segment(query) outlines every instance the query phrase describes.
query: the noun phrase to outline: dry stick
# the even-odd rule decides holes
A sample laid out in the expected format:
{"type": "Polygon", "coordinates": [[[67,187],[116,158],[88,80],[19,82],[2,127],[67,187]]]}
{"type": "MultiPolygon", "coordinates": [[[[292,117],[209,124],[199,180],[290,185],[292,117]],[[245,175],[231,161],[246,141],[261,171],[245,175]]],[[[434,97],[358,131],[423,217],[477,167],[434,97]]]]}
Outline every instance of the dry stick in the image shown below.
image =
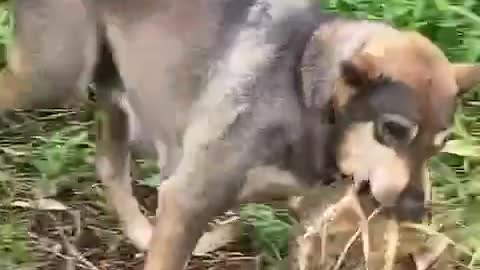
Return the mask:
{"type": "MultiPolygon", "coordinates": [[[[38,244],[40,245],[36,248],[38,248],[43,251],[51,253],[56,256],[63,259],[68,261],[76,259],[76,258],[71,255],[65,255],[56,250],[52,249],[54,248],[49,248],[46,244],[42,243],[41,242],[42,241],[51,243],[61,245],[61,244],[54,241],[45,237],[41,237],[35,234],[30,232],[31,233],[28,233],[31,238],[36,239],[40,241],[38,244]]],[[[80,268],[85,269],[91,270],[92,268],[82,263],[78,265],[80,268]]]]}
{"type": "Polygon", "coordinates": [[[359,200],[357,195],[352,190],[350,194],[352,201],[352,208],[360,219],[359,223],[359,227],[361,232],[362,244],[362,249],[364,256],[366,268],[366,270],[368,270],[370,250],[370,242],[369,231],[368,220],[362,208],[359,200]]]}
{"type": "MultiPolygon", "coordinates": [[[[61,228],[56,228],[69,254],[72,256],[77,260],[82,263],[90,269],[93,270],[101,270],[98,268],[91,262],[82,255],[73,244],[69,242],[66,236],[61,228]]],[[[50,218],[51,218],[56,222],[58,221],[57,220],[53,214],[49,213],[50,218]]]]}
{"type": "MultiPolygon", "coordinates": [[[[338,214],[348,208],[350,208],[357,214],[360,219],[360,223],[359,225],[362,236],[363,251],[366,262],[367,267],[365,268],[368,270],[368,261],[370,249],[368,226],[368,220],[362,208],[358,198],[355,192],[356,192],[355,188],[350,188],[346,193],[346,194],[340,201],[333,205],[327,208],[320,220],[317,224],[320,223],[321,233],[321,253],[320,262],[322,266],[326,260],[326,249],[327,229],[329,222],[335,219],[338,214]]],[[[306,237],[310,235],[314,229],[307,231],[307,233],[303,236],[306,237]]]]}
{"type": "Polygon", "coordinates": [[[384,270],[393,270],[397,251],[397,247],[399,239],[399,226],[398,222],[394,219],[389,219],[387,222],[386,241],[387,243],[385,253],[385,259],[384,270]]]}
{"type": "Polygon", "coordinates": [[[430,172],[428,168],[424,167],[423,170],[423,175],[424,173],[423,179],[424,197],[424,205],[428,205],[428,209],[427,214],[425,220],[428,224],[432,224],[432,216],[430,210],[431,205],[432,201],[432,184],[430,180],[430,172]]]}
{"type": "Polygon", "coordinates": [[[46,252],[51,253],[56,256],[63,259],[67,260],[72,258],[71,256],[63,254],[54,248],[50,247],[48,247],[48,244],[57,244],[61,246],[61,244],[48,238],[44,237],[42,237],[34,233],[30,232],[28,234],[33,240],[37,240],[38,242],[36,248],[46,252]]]}
{"type": "Polygon", "coordinates": [[[425,201],[426,203],[430,203],[432,200],[432,187],[430,179],[430,172],[428,168],[424,168],[423,174],[424,172],[424,179],[423,177],[424,183],[423,182],[424,189],[425,201]]]}
{"type": "Polygon", "coordinates": [[[327,231],[328,223],[335,219],[339,212],[343,211],[350,206],[351,201],[351,197],[347,195],[343,197],[340,201],[333,205],[327,208],[327,209],[322,216],[320,220],[321,236],[321,250],[320,265],[324,265],[326,258],[326,249],[327,231]]]}
{"type": "Polygon", "coordinates": [[[431,241],[434,243],[430,243],[431,249],[427,252],[419,253],[417,252],[413,254],[414,260],[418,270],[426,270],[430,268],[438,259],[441,255],[448,247],[451,243],[449,238],[439,235],[431,241]]]}
{"type": "Polygon", "coordinates": [[[326,249],[328,233],[328,222],[324,222],[326,223],[322,226],[321,233],[321,239],[320,237],[321,243],[321,251],[320,264],[323,265],[324,265],[326,260],[326,249]]]}
{"type": "Polygon", "coordinates": [[[61,229],[57,229],[57,230],[61,237],[67,249],[71,256],[72,256],[77,260],[81,262],[90,269],[93,270],[101,270],[94,265],[79,252],[74,245],[70,243],[65,235],[61,229]]]}
{"type": "MultiPolygon", "coordinates": [[[[344,249],[340,255],[333,270],[339,270],[341,266],[344,261],[349,250],[355,241],[359,236],[362,230],[361,227],[359,227],[349,240],[344,248],[344,249]]],[[[379,208],[377,208],[371,213],[367,219],[367,221],[369,221],[379,213],[381,209],[379,208]]]]}

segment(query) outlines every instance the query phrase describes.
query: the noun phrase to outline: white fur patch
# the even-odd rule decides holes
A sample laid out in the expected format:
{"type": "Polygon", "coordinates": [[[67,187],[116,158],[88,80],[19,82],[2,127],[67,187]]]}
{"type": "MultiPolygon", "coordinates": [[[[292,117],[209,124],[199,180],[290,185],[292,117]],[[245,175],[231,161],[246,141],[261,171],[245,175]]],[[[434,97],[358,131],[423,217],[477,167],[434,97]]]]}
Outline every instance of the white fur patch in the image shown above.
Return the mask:
{"type": "Polygon", "coordinates": [[[113,166],[112,166],[111,162],[107,158],[103,156],[98,156],[96,162],[96,170],[99,177],[99,178],[104,179],[111,179],[114,174],[113,166]]]}
{"type": "Polygon", "coordinates": [[[158,169],[161,171],[166,168],[168,161],[168,151],[167,146],[164,142],[159,140],[155,140],[154,143],[155,148],[157,153],[157,159],[158,169]]]}
{"type": "Polygon", "coordinates": [[[441,147],[445,142],[445,141],[450,134],[452,133],[452,129],[446,129],[436,134],[434,137],[433,143],[435,147],[441,147]]]}
{"type": "Polygon", "coordinates": [[[343,143],[340,148],[338,160],[340,170],[347,175],[352,175],[357,185],[362,181],[369,180],[372,193],[377,200],[385,206],[393,204],[408,183],[409,179],[409,171],[406,162],[391,148],[384,146],[374,139],[374,126],[373,122],[367,122],[352,126],[347,132],[343,143]]]}
{"type": "Polygon", "coordinates": [[[118,103],[120,107],[124,110],[127,116],[128,120],[128,137],[130,142],[140,140],[144,137],[144,132],[146,132],[142,127],[139,120],[137,115],[134,111],[130,103],[126,94],[123,93],[118,96],[118,103]]]}

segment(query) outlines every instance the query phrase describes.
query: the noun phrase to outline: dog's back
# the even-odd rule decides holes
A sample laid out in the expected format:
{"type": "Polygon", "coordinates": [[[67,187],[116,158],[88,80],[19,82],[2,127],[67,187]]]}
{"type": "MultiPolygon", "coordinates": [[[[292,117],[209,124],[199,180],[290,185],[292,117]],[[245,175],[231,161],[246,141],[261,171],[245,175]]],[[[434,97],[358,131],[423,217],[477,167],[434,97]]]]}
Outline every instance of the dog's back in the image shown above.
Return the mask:
{"type": "MultiPolygon", "coordinates": [[[[172,171],[181,154],[180,140],[191,115],[191,108],[200,95],[215,61],[223,56],[231,45],[238,30],[246,26],[246,22],[260,25],[264,11],[270,8],[270,1],[242,0],[210,0],[192,1],[162,0],[158,1],[140,0],[115,1],[111,0],[40,0],[36,1],[18,0],[15,4],[16,24],[16,42],[11,51],[10,68],[0,79],[1,88],[0,110],[12,108],[36,108],[55,107],[84,94],[88,84],[95,81],[98,91],[107,93],[98,95],[112,102],[109,91],[127,89],[125,95],[144,133],[150,132],[156,134],[147,136],[166,145],[173,163],[167,171],[172,171]],[[253,15],[259,18],[246,18],[253,15]]],[[[280,23],[271,31],[269,43],[286,43],[289,38],[295,39],[298,34],[294,31],[315,27],[315,16],[304,11],[285,16],[286,22],[280,23]]],[[[244,55],[247,59],[249,51],[245,51],[244,55]]]]}
{"type": "MultiPolygon", "coordinates": [[[[186,127],[190,123],[191,109],[204,90],[209,74],[224,68],[216,62],[230,52],[231,46],[236,46],[245,42],[258,42],[255,38],[256,32],[242,40],[235,40],[237,33],[246,27],[259,30],[268,20],[263,17],[272,4],[267,1],[245,0],[241,1],[229,0],[177,1],[164,0],[160,1],[126,1],[121,3],[112,1],[101,1],[94,4],[103,39],[111,51],[127,92],[126,97],[138,119],[140,125],[146,132],[155,133],[151,137],[167,146],[167,156],[171,160],[164,171],[168,174],[173,171],[181,155],[181,139],[186,127]]],[[[298,8],[285,11],[283,16],[269,31],[266,42],[283,48],[279,55],[290,54],[286,57],[293,63],[277,63],[281,66],[296,65],[295,61],[299,61],[304,45],[319,22],[319,11],[300,4],[298,8]]],[[[266,90],[258,96],[268,96],[274,87],[275,82],[267,82],[273,86],[265,86],[266,90]]],[[[244,50],[238,62],[248,61],[250,51],[244,50]]],[[[283,3],[279,3],[277,8],[282,9],[283,3]]],[[[293,77],[289,83],[295,84],[293,77]]],[[[277,90],[275,95],[283,95],[277,90]]],[[[259,98],[256,102],[263,102],[259,98]]]]}

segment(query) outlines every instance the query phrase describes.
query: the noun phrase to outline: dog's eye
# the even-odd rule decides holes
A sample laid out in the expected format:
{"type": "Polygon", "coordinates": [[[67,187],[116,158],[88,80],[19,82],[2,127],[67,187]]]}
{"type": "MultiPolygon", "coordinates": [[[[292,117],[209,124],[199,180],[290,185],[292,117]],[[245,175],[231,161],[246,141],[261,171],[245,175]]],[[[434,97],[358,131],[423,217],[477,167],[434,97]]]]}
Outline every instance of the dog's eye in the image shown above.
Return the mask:
{"type": "Polygon", "coordinates": [[[385,143],[389,145],[395,145],[393,144],[403,143],[407,144],[411,142],[416,136],[418,132],[418,125],[402,116],[398,115],[387,114],[380,117],[377,123],[377,130],[379,138],[385,143]]]}

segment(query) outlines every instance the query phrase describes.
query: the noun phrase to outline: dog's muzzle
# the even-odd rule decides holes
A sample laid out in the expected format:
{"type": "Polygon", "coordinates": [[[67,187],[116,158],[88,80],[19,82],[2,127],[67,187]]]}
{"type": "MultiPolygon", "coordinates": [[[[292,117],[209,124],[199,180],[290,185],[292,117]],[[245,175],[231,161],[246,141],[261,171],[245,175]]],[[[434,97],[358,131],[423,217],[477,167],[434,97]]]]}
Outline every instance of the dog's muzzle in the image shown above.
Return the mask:
{"type": "Polygon", "coordinates": [[[426,207],[425,202],[424,195],[423,191],[419,190],[405,190],[398,199],[395,205],[387,208],[386,210],[392,214],[398,221],[421,222],[426,212],[426,207]]]}
{"type": "Polygon", "coordinates": [[[427,208],[425,202],[425,196],[423,191],[421,190],[407,188],[399,197],[393,205],[389,206],[382,205],[379,201],[375,199],[370,189],[370,184],[368,180],[365,180],[358,186],[357,191],[360,194],[369,194],[375,205],[381,206],[388,215],[392,216],[399,221],[416,222],[420,222],[423,218],[427,212],[427,208]]]}

